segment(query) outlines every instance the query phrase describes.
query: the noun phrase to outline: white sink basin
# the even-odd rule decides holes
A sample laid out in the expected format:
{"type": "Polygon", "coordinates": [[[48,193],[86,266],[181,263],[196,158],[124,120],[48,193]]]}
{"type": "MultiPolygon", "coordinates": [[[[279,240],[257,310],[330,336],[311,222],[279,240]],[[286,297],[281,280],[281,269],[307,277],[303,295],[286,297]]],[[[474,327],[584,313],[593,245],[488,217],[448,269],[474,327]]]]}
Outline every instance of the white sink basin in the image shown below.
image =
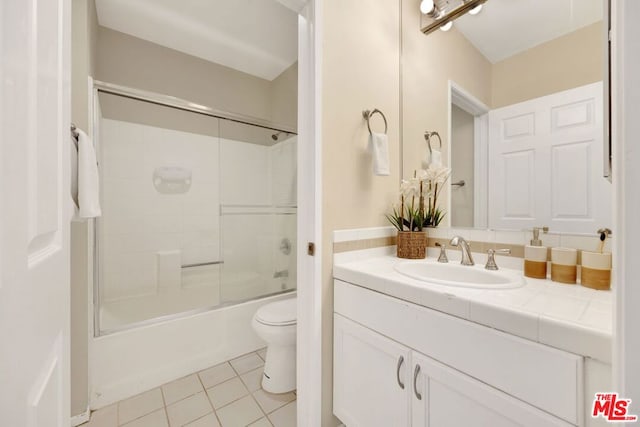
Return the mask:
{"type": "Polygon", "coordinates": [[[522,287],[526,283],[522,275],[514,272],[501,270],[495,271],[486,270],[483,266],[478,265],[472,266],[464,266],[457,263],[441,263],[422,261],[407,261],[399,263],[394,267],[396,271],[404,275],[422,281],[442,285],[486,289],[506,289],[522,287]]]}

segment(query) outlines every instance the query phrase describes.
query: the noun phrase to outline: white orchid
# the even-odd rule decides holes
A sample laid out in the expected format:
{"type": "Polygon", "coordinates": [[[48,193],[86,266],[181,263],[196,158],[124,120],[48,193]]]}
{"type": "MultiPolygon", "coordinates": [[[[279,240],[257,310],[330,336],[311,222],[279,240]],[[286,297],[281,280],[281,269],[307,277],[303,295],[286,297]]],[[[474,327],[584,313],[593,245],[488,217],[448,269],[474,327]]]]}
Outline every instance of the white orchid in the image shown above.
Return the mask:
{"type": "Polygon", "coordinates": [[[413,197],[419,197],[420,193],[420,180],[416,178],[412,178],[408,180],[402,180],[400,188],[400,192],[402,196],[404,196],[405,200],[409,200],[413,197]]]}
{"type": "Polygon", "coordinates": [[[452,169],[441,166],[430,165],[424,173],[423,176],[424,176],[423,180],[433,184],[442,184],[448,179],[452,169]]]}
{"type": "Polygon", "coordinates": [[[400,187],[401,202],[400,209],[394,206],[392,215],[387,215],[387,219],[400,231],[405,231],[405,227],[410,231],[422,231],[423,227],[437,227],[445,215],[438,207],[438,194],[442,189],[444,184],[450,175],[451,169],[432,163],[427,169],[422,169],[414,171],[414,177],[407,180],[402,180],[400,187]]]}

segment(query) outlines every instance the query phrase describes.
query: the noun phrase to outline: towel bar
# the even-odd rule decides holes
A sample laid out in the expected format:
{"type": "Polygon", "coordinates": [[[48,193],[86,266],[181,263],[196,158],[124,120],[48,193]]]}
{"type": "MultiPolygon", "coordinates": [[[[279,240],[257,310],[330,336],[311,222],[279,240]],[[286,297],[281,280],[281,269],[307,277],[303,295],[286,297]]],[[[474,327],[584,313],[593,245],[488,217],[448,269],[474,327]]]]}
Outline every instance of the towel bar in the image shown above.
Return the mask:
{"type": "Polygon", "coordinates": [[[439,141],[440,149],[442,149],[442,141],[440,136],[438,132],[436,131],[425,131],[424,136],[428,146],[429,152],[431,155],[432,151],[431,143],[430,141],[431,137],[435,136],[437,137],[439,141]]]}
{"type": "Polygon", "coordinates": [[[384,133],[386,134],[388,129],[387,119],[386,118],[384,114],[379,109],[375,108],[372,110],[364,110],[362,113],[363,117],[367,122],[367,126],[370,134],[372,134],[372,131],[370,125],[370,119],[373,115],[377,113],[381,115],[384,121],[385,127],[384,133]]]}

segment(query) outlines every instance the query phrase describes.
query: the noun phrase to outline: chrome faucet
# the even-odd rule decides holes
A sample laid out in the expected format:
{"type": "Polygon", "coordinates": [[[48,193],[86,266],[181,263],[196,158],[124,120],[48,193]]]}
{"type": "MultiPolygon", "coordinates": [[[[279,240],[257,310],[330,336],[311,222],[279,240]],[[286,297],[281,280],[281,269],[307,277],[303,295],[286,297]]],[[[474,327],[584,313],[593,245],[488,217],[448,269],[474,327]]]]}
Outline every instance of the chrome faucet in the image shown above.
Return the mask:
{"type": "Polygon", "coordinates": [[[475,264],[472,256],[470,247],[468,243],[465,239],[460,236],[454,236],[450,241],[450,245],[454,247],[460,247],[462,254],[461,265],[473,266],[475,264]]]}
{"type": "Polygon", "coordinates": [[[498,254],[511,254],[511,250],[509,249],[489,249],[487,253],[487,262],[485,266],[485,269],[490,270],[497,270],[499,269],[495,261],[495,255],[498,254]]]}

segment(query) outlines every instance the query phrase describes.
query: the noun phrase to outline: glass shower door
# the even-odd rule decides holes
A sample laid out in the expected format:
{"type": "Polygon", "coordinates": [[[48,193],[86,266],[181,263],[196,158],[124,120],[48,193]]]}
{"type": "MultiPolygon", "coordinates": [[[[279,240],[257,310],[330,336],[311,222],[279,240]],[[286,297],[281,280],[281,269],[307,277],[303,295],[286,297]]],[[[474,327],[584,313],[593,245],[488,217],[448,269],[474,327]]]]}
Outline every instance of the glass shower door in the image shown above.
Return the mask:
{"type": "Polygon", "coordinates": [[[224,262],[221,272],[220,296],[222,304],[254,299],[296,289],[296,176],[297,144],[295,135],[222,119],[220,123],[221,207],[221,224],[224,262]]]}
{"type": "Polygon", "coordinates": [[[222,261],[220,235],[220,194],[219,119],[147,102],[101,92],[99,96],[98,145],[103,215],[97,222],[96,238],[97,254],[96,272],[99,302],[99,329],[101,333],[121,329],[135,323],[220,304],[220,266],[222,261]]]}

